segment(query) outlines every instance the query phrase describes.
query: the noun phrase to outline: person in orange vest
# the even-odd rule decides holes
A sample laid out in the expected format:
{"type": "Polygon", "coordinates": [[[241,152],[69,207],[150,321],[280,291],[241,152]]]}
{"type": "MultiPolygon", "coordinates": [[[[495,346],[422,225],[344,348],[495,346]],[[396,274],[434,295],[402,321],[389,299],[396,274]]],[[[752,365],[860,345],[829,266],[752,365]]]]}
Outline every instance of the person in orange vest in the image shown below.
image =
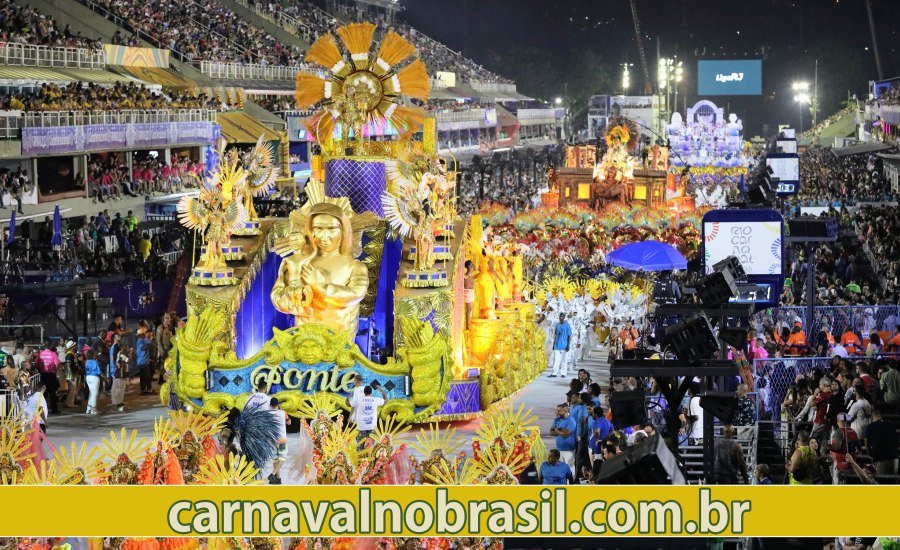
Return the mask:
{"type": "Polygon", "coordinates": [[[802,327],[802,323],[796,322],[792,331],[786,342],[787,348],[787,355],[795,356],[804,355],[808,349],[807,341],[805,332],[802,327]]]}
{"type": "Polygon", "coordinates": [[[884,349],[885,353],[895,353],[900,352],[900,325],[895,326],[895,333],[892,339],[888,340],[885,340],[886,342],[884,349]]]}
{"type": "Polygon", "coordinates": [[[849,327],[841,337],[841,343],[849,354],[854,355],[862,355],[864,352],[861,341],[856,333],[854,333],[849,327]]]}

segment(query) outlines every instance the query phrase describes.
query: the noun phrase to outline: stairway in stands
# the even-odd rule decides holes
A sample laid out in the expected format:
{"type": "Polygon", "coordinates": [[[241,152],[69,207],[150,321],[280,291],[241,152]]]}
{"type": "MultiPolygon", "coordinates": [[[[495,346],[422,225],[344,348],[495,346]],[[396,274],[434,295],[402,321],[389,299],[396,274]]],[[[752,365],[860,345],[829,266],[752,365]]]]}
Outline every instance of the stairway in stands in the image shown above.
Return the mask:
{"type": "Polygon", "coordinates": [[[767,464],[770,469],[770,476],[774,484],[783,484],[786,473],[784,453],[776,437],[774,422],[759,422],[758,432],[757,453],[757,464],[767,464]]]}

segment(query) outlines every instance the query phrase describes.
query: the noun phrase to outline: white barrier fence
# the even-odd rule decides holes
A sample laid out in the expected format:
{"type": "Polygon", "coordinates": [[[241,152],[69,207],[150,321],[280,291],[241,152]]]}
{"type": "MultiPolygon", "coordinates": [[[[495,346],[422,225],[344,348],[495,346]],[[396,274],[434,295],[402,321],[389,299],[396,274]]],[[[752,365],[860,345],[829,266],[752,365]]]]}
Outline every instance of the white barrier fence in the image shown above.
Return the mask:
{"type": "Polygon", "coordinates": [[[104,50],[98,50],[83,48],[55,47],[15,43],[0,43],[0,65],[54,68],[72,68],[100,70],[106,68],[106,55],[104,50]]]}

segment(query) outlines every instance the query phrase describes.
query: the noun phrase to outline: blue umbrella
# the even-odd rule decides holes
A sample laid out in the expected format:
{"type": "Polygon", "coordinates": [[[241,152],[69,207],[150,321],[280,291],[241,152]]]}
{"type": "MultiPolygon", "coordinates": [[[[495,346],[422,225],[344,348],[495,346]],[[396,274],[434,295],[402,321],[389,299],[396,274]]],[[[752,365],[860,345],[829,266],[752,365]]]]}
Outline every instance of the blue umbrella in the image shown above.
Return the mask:
{"type": "Polygon", "coordinates": [[[15,239],[16,219],[16,210],[13,210],[9,221],[9,232],[7,240],[7,244],[13,244],[15,239]]]}
{"type": "Polygon", "coordinates": [[[56,246],[60,246],[62,243],[62,223],[59,205],[55,207],[53,218],[53,233],[51,239],[51,245],[56,246]]]}
{"type": "Polygon", "coordinates": [[[686,269],[687,261],[674,247],[666,243],[655,241],[642,241],[628,244],[614,250],[607,255],[606,259],[609,264],[635,271],[662,271],[676,269],[686,269]]]}

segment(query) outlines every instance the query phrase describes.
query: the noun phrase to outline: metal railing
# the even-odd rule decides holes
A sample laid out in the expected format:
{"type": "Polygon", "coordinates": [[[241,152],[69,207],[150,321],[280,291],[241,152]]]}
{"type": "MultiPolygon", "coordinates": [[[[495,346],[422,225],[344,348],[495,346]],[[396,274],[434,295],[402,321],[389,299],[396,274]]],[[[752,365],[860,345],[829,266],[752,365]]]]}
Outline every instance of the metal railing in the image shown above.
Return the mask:
{"type": "Polygon", "coordinates": [[[166,264],[171,265],[177,263],[180,259],[183,254],[183,250],[176,251],[160,254],[160,256],[166,264]]]}
{"type": "Polygon", "coordinates": [[[40,379],[40,375],[31,375],[25,384],[17,384],[17,387],[0,390],[0,417],[7,417],[14,416],[20,412],[26,401],[36,390],[40,379]]]}
{"type": "Polygon", "coordinates": [[[564,116],[559,114],[558,110],[550,108],[551,109],[519,109],[516,113],[517,119],[524,125],[554,124],[564,116]]]}
{"type": "MultiPolygon", "coordinates": [[[[686,445],[679,447],[678,452],[684,464],[685,478],[689,484],[706,483],[712,483],[712,480],[708,480],[704,468],[703,445],[686,445]]],[[[735,441],[741,446],[748,471],[752,481],[752,473],[757,464],[758,430],[757,425],[737,427],[735,441]]],[[[715,425],[714,430],[714,439],[718,440],[723,438],[723,425],[715,425]]]]}
{"type": "MultiPolygon", "coordinates": [[[[754,321],[761,326],[781,326],[792,327],[796,318],[800,318],[810,342],[823,323],[827,323],[833,336],[837,339],[848,329],[861,332],[869,332],[874,325],[874,331],[881,331],[885,322],[893,315],[896,324],[900,324],[900,306],[894,305],[865,305],[861,306],[815,306],[814,311],[815,327],[806,327],[806,306],[796,306],[772,308],[757,313],[754,317],[754,321]]],[[[889,326],[887,331],[892,332],[895,327],[889,326]]]]}
{"type": "Polygon", "coordinates": [[[115,124],[156,123],[187,122],[210,122],[215,121],[215,111],[207,109],[181,109],[177,110],[127,110],[105,111],[52,111],[30,112],[24,114],[22,127],[42,127],[79,126],[115,124]]]}
{"type": "Polygon", "coordinates": [[[4,111],[0,113],[0,139],[19,139],[20,135],[20,131],[22,124],[22,111],[4,111]]]}
{"type": "Polygon", "coordinates": [[[57,68],[104,69],[106,66],[106,55],[104,50],[99,49],[56,47],[16,43],[0,43],[0,65],[19,66],[57,68]]]}
{"type": "Polygon", "coordinates": [[[310,66],[305,65],[293,66],[270,66],[264,65],[202,61],[199,68],[203,74],[211,78],[233,80],[293,81],[299,71],[316,71],[310,66]]]}

